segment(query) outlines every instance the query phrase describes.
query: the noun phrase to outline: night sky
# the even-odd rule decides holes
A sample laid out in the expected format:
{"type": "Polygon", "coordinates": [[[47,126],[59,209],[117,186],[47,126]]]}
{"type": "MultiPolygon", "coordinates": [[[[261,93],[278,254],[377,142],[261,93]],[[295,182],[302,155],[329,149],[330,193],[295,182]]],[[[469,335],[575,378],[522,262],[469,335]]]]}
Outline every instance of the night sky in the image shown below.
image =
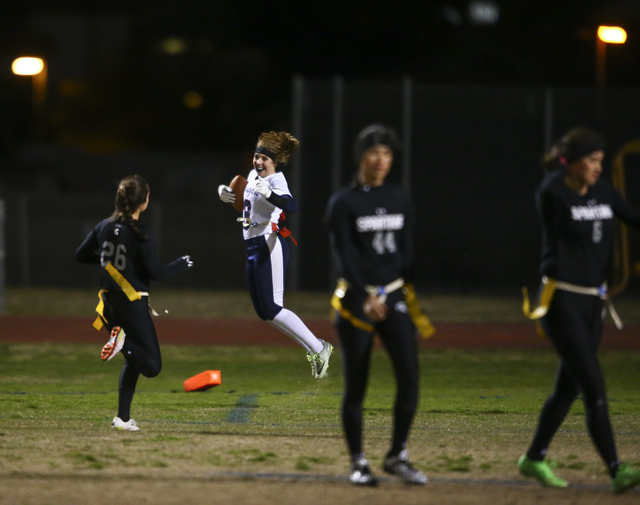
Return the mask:
{"type": "MultiPolygon", "coordinates": [[[[295,73],[313,79],[327,79],[340,73],[345,79],[392,80],[408,76],[423,83],[510,86],[567,86],[590,87],[595,85],[596,27],[600,24],[617,24],[626,28],[629,36],[625,45],[607,47],[607,86],[613,87],[640,87],[640,70],[636,62],[640,49],[640,1],[560,0],[490,0],[475,2],[468,0],[327,1],[187,0],[122,1],[110,0],[61,1],[26,0],[22,2],[4,2],[0,8],[0,62],[7,70],[13,58],[26,52],[44,55],[49,63],[49,139],[74,143],[90,134],[115,148],[171,146],[189,149],[208,149],[214,135],[221,146],[234,147],[253,139],[256,129],[288,122],[291,78],[295,73]],[[471,6],[499,8],[493,24],[472,20],[471,6]],[[182,100],[192,90],[204,99],[201,107],[187,111],[182,100]],[[185,44],[180,54],[167,54],[162,45],[170,38],[178,38],[185,44]],[[171,124],[189,124],[179,129],[157,126],[171,124]]],[[[22,103],[29,106],[29,85],[9,72],[1,77],[7,91],[0,101],[6,118],[22,103]]],[[[18,128],[16,135],[20,138],[29,133],[18,128]]]]}

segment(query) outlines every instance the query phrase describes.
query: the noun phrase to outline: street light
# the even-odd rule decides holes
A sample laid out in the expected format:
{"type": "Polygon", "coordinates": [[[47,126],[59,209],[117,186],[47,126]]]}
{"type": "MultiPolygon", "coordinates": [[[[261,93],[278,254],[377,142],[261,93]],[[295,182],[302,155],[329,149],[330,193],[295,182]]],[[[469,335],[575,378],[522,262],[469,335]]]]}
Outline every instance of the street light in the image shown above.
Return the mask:
{"type": "Polygon", "coordinates": [[[44,139],[45,121],[45,112],[47,79],[47,65],[44,59],[37,57],[19,57],[12,62],[12,70],[14,74],[22,76],[31,76],[33,89],[33,103],[35,118],[36,139],[44,139]]]}
{"type": "Polygon", "coordinates": [[[626,42],[627,36],[626,32],[623,28],[614,26],[599,26],[597,31],[598,39],[606,43],[615,43],[622,44],[626,42]]]}
{"type": "Polygon", "coordinates": [[[627,33],[623,28],[615,26],[604,26],[602,25],[598,27],[596,41],[596,77],[597,99],[597,106],[599,115],[603,112],[603,107],[604,91],[606,83],[606,44],[625,44],[627,37],[627,33]]]}

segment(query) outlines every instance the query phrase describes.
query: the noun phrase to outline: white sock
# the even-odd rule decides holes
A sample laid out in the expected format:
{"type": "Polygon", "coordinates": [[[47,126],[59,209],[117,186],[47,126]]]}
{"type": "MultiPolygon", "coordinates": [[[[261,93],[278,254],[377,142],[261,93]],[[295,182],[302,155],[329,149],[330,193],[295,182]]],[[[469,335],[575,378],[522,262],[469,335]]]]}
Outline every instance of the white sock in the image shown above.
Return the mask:
{"type": "Polygon", "coordinates": [[[297,342],[309,352],[318,353],[324,348],[319,339],[310,331],[299,317],[294,313],[287,309],[283,308],[276,316],[273,320],[269,321],[269,323],[297,342]]]}

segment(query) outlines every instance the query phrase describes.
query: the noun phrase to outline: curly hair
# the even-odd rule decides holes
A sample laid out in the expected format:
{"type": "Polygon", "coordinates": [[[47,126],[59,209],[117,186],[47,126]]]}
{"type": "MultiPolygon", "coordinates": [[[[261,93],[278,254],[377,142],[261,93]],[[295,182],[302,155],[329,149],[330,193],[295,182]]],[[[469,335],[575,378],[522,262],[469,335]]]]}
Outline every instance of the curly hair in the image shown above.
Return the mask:
{"type": "Polygon", "coordinates": [[[287,165],[286,164],[293,153],[299,146],[301,142],[288,132],[278,132],[272,131],[263,133],[259,136],[256,148],[262,147],[275,154],[275,158],[273,161],[277,164],[287,165]]]}
{"type": "Polygon", "coordinates": [[[146,180],[141,176],[136,174],[125,177],[119,182],[115,200],[115,210],[111,217],[115,222],[119,222],[125,225],[129,228],[140,238],[144,240],[148,238],[141,230],[136,222],[132,217],[136,210],[146,201],[149,194],[149,186],[146,180]]]}

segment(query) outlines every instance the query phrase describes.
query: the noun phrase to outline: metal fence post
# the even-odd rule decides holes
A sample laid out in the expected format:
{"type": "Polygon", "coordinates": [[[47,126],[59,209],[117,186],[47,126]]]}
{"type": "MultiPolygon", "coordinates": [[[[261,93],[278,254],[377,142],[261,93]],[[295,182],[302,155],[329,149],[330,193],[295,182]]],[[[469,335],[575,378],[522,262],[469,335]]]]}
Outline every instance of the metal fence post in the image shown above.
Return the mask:
{"type": "MultiPolygon", "coordinates": [[[[303,135],[304,119],[303,121],[304,107],[304,78],[299,75],[294,75],[292,82],[292,133],[297,137],[301,144],[301,149],[304,149],[303,135]]],[[[302,205],[303,199],[300,194],[302,190],[302,183],[301,179],[302,173],[300,155],[293,157],[291,166],[292,180],[290,186],[295,199],[298,195],[297,201],[298,205],[298,215],[302,215],[302,205]]],[[[297,254],[293,254],[290,259],[290,263],[288,269],[288,283],[290,291],[297,292],[299,288],[299,259],[297,254]]],[[[293,236],[299,236],[300,228],[300,220],[296,219],[292,224],[291,229],[293,236]]]]}
{"type": "Polygon", "coordinates": [[[410,77],[405,76],[402,83],[403,87],[402,100],[402,174],[403,187],[408,194],[411,195],[411,168],[412,160],[411,156],[412,140],[413,102],[413,82],[410,77]]]}
{"type": "Polygon", "coordinates": [[[19,195],[18,206],[19,240],[20,275],[21,287],[28,287],[30,283],[30,267],[29,244],[29,224],[28,207],[29,197],[25,192],[19,195]]]}
{"type": "Polygon", "coordinates": [[[5,249],[5,204],[4,200],[0,200],[0,314],[4,314],[6,311],[6,288],[5,265],[6,250],[5,249]]]}

